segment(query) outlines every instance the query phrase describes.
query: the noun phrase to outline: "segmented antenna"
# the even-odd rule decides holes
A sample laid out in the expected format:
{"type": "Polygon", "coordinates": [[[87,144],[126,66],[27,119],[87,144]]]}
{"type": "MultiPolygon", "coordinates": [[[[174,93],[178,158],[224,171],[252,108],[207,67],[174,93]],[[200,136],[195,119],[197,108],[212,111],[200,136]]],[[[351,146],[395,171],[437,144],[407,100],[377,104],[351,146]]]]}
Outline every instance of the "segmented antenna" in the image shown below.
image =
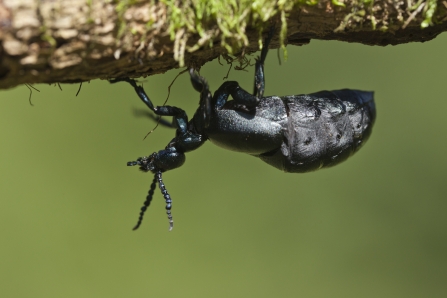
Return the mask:
{"type": "Polygon", "coordinates": [[[152,200],[156,186],[156,184],[157,180],[155,174],[152,182],[150,186],[150,191],[149,189],[148,194],[144,203],[141,209],[138,220],[137,224],[134,226],[133,230],[137,230],[140,226],[142,222],[145,212],[149,206],[152,200]]]}
{"type": "Polygon", "coordinates": [[[162,173],[161,171],[157,171],[155,174],[156,179],[158,180],[159,186],[166,203],[166,211],[169,221],[169,230],[170,232],[173,228],[173,220],[171,212],[172,204],[172,200],[166,189],[162,179],[162,173]]]}
{"type": "Polygon", "coordinates": [[[131,161],[127,162],[127,166],[140,166],[140,169],[144,171],[148,171],[151,169],[146,166],[150,165],[150,161],[149,163],[150,157],[144,156],[145,157],[140,157],[135,161],[131,161]]]}
{"type": "Polygon", "coordinates": [[[127,162],[127,166],[132,166],[141,165],[141,160],[144,158],[140,157],[135,161],[131,161],[127,162]]]}
{"type": "Polygon", "coordinates": [[[166,203],[166,212],[168,217],[169,223],[169,231],[173,230],[173,218],[171,212],[172,204],[172,200],[167,190],[166,189],[162,179],[162,173],[160,170],[156,170],[152,167],[146,168],[148,159],[151,157],[140,157],[135,161],[131,161],[126,164],[129,166],[134,166],[139,165],[141,170],[155,172],[155,174],[152,182],[147,196],[143,206],[141,208],[140,214],[137,223],[133,229],[134,230],[138,229],[142,222],[145,212],[149,206],[152,200],[154,193],[157,181],[158,181],[159,187],[164,198],[166,203]]]}

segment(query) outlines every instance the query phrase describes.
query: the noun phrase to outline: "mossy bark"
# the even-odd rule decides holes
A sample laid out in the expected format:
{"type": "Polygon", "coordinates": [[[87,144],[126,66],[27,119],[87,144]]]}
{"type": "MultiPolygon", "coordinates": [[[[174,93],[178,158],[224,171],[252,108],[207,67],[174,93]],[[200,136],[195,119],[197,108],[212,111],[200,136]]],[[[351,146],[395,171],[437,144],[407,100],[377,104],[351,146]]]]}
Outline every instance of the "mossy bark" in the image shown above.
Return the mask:
{"type": "MultiPolygon", "coordinates": [[[[196,68],[228,51],[231,40],[225,45],[220,38],[225,30],[210,17],[201,25],[205,31],[201,33],[186,25],[172,32],[171,8],[163,1],[140,0],[135,1],[61,0],[0,0],[0,90],[27,83],[74,83],[100,78],[125,77],[139,77],[160,73],[179,67],[179,63],[196,68]]],[[[430,20],[433,24],[423,29],[421,25],[428,18],[426,13],[429,2],[433,5],[433,0],[425,2],[384,0],[364,2],[346,0],[341,7],[342,2],[324,0],[312,5],[293,5],[290,10],[273,13],[262,28],[248,24],[232,36],[243,35],[244,44],[232,48],[235,55],[259,50],[260,33],[274,23],[280,31],[281,27],[286,34],[281,41],[279,34],[274,37],[270,47],[277,48],[282,44],[305,45],[312,39],[336,40],[383,46],[419,41],[428,41],[447,29],[446,1],[435,2],[436,11],[430,20]]],[[[257,19],[255,15],[246,14],[246,19],[257,19]]]]}

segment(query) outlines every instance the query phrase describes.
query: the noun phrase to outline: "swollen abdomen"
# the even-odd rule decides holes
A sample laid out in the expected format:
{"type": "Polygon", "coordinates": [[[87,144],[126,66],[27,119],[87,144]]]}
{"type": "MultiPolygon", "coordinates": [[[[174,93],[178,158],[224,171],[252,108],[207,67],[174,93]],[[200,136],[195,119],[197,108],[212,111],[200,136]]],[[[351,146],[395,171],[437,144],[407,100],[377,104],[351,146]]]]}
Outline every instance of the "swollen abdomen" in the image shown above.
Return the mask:
{"type": "Polygon", "coordinates": [[[307,95],[287,96],[282,98],[287,108],[288,120],[285,128],[284,139],[280,150],[259,156],[264,161],[286,172],[306,172],[316,170],[320,168],[333,166],[345,160],[356,152],[370,136],[376,113],[373,98],[373,92],[344,89],[332,91],[323,91],[307,95]]]}

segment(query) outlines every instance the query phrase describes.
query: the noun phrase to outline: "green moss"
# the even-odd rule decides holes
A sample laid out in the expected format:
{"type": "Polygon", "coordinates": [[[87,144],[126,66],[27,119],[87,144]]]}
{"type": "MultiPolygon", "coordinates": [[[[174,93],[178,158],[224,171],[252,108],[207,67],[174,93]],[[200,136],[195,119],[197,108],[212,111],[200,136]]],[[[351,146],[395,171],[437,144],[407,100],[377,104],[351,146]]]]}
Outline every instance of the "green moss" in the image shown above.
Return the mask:
{"type": "Polygon", "coordinates": [[[337,0],[332,0],[332,4],[336,5],[337,6],[346,7],[346,5],[344,3],[337,0]]]}
{"type": "MultiPolygon", "coordinates": [[[[151,4],[155,6],[157,2],[163,3],[167,9],[166,13],[167,33],[174,42],[174,58],[178,61],[180,66],[184,66],[184,58],[185,52],[193,52],[204,46],[212,47],[216,40],[220,40],[220,46],[226,49],[229,55],[237,53],[250,44],[247,34],[247,28],[256,29],[259,48],[262,48],[262,33],[271,26],[270,20],[274,18],[279,19],[281,24],[276,25],[280,30],[280,45],[287,57],[285,45],[287,33],[287,14],[298,5],[317,5],[318,0],[184,0],[153,0],[151,4]],[[199,40],[195,45],[188,44],[188,39],[193,35],[199,35],[199,40]]],[[[362,26],[365,21],[370,22],[373,30],[388,30],[389,26],[395,24],[395,21],[376,14],[373,8],[374,0],[331,0],[332,5],[349,9],[345,17],[335,32],[344,31],[347,26],[353,27],[362,26]]],[[[423,5],[425,6],[421,13],[424,19],[420,26],[424,28],[432,24],[432,19],[436,11],[437,0],[409,0],[408,5],[413,5],[406,10],[411,11],[423,5]]],[[[130,6],[144,3],[148,0],[115,0],[118,16],[118,37],[130,30],[124,24],[123,15],[130,6]]],[[[153,21],[146,23],[147,30],[151,28],[153,21]]],[[[404,21],[399,18],[398,23],[404,21]]]]}
{"type": "Polygon", "coordinates": [[[40,37],[41,39],[49,44],[52,51],[56,48],[57,44],[57,42],[51,34],[51,33],[48,32],[48,30],[47,26],[44,25],[39,28],[41,33],[40,37]]]}
{"type": "Polygon", "coordinates": [[[424,19],[422,23],[421,22],[421,27],[424,28],[429,27],[427,26],[432,25],[432,19],[437,7],[437,1],[435,0],[428,0],[424,8],[423,13],[424,19]]]}
{"type": "Polygon", "coordinates": [[[245,46],[249,44],[248,38],[246,34],[247,27],[255,28],[258,33],[258,38],[261,49],[262,46],[262,32],[270,26],[269,20],[273,17],[279,15],[281,20],[281,30],[280,37],[281,47],[285,49],[284,43],[287,32],[286,16],[295,6],[301,4],[312,5],[318,2],[315,0],[281,0],[277,1],[265,0],[187,0],[183,1],[165,0],[160,0],[168,7],[169,27],[168,31],[172,40],[175,42],[175,57],[182,67],[184,63],[182,50],[193,51],[206,44],[212,45],[215,40],[220,40],[221,46],[225,48],[229,54],[235,53],[245,46]],[[196,34],[200,36],[199,43],[191,47],[186,46],[186,41],[191,34],[196,34]],[[210,28],[210,24],[216,25],[210,28]]]}

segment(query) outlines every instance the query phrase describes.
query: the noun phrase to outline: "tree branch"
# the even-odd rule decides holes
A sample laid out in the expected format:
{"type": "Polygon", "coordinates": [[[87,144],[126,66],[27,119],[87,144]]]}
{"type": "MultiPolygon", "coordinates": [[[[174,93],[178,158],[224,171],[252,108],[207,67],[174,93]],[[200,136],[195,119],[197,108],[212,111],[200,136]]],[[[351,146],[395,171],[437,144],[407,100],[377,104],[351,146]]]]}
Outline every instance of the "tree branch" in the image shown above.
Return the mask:
{"type": "Polygon", "coordinates": [[[4,89],[27,83],[74,83],[98,78],[127,77],[139,77],[160,73],[184,65],[197,67],[224,54],[230,53],[238,57],[259,50],[262,35],[272,24],[276,24],[279,34],[272,40],[271,47],[276,48],[287,44],[300,45],[308,43],[312,39],[336,40],[383,46],[417,41],[424,42],[434,38],[440,33],[447,30],[447,2],[433,0],[407,1],[387,0],[347,0],[343,2],[322,0],[312,5],[300,3],[305,1],[286,1],[279,6],[278,1],[239,1],[238,6],[233,6],[225,1],[210,1],[206,4],[199,0],[177,1],[172,0],[156,1],[144,0],[120,1],[77,0],[0,0],[0,88],[4,89]]]}

